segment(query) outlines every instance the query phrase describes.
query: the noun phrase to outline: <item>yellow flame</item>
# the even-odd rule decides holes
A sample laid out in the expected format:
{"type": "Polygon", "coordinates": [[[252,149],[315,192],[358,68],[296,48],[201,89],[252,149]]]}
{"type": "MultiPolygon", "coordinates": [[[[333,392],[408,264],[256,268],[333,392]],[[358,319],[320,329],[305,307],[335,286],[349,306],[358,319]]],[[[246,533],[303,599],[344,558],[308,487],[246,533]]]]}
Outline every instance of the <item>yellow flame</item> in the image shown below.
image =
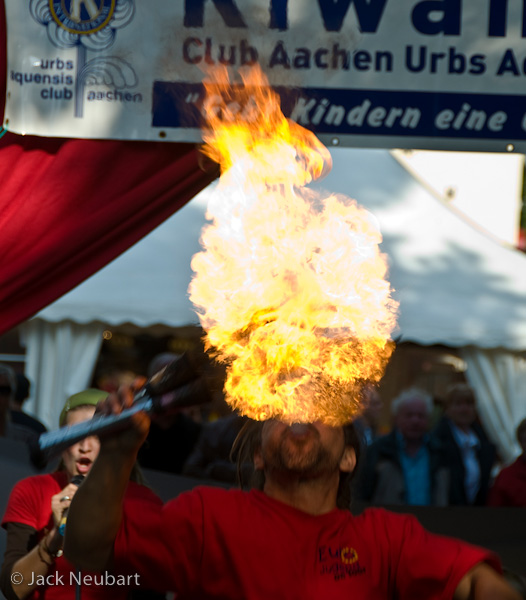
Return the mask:
{"type": "Polygon", "coordinates": [[[207,85],[205,108],[208,127],[205,133],[206,153],[221,165],[222,174],[215,192],[209,201],[207,217],[213,222],[203,229],[201,240],[204,250],[193,257],[192,266],[195,273],[189,292],[207,336],[207,346],[221,362],[227,362],[226,400],[236,410],[257,420],[277,418],[287,422],[313,422],[319,420],[332,425],[345,423],[359,411],[359,394],[365,382],[380,380],[393,348],[389,337],[395,326],[396,305],[386,278],[386,261],[378,246],[382,239],[374,218],[353,200],[341,195],[321,195],[304,186],[331,169],[330,153],[312,133],[283,117],[278,99],[258,67],[246,72],[242,85],[231,85],[225,71],[216,71],[207,85]]]}

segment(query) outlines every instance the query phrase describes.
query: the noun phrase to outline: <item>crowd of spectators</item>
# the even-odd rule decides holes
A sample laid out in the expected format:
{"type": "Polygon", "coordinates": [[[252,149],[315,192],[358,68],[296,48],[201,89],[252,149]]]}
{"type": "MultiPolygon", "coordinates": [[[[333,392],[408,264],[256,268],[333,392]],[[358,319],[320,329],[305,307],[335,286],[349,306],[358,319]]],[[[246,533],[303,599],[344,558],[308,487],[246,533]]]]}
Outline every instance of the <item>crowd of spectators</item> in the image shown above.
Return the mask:
{"type": "MultiPolygon", "coordinates": [[[[389,426],[385,425],[385,403],[375,386],[367,385],[363,392],[363,410],[353,422],[360,440],[363,455],[360,468],[353,485],[354,497],[370,505],[471,506],[526,506],[526,418],[517,426],[517,439],[523,452],[510,466],[503,465],[478,416],[476,399],[473,389],[466,383],[456,383],[449,387],[437,413],[437,405],[429,393],[417,387],[407,387],[389,402],[390,419],[389,426]]],[[[196,412],[183,410],[153,418],[149,434],[138,456],[139,464],[144,468],[211,481],[235,485],[238,475],[230,452],[247,419],[235,414],[227,414],[212,421],[196,418],[196,412]]],[[[16,374],[8,365],[0,364],[0,437],[32,443],[46,428],[41,422],[24,411],[23,404],[29,396],[31,383],[24,375],[16,374]]],[[[154,358],[147,369],[149,378],[178,355],[166,353],[154,358]]],[[[246,464],[246,472],[252,467],[246,464]]]]}
{"type": "MultiPolygon", "coordinates": [[[[385,426],[385,405],[376,387],[368,384],[363,391],[363,410],[353,423],[359,467],[352,482],[352,496],[369,506],[511,506],[526,507],[526,418],[517,426],[517,438],[523,452],[512,465],[502,467],[496,451],[478,417],[475,393],[469,385],[456,383],[448,389],[438,416],[433,398],[425,391],[414,386],[405,389],[389,402],[390,427],[385,426]]],[[[99,450],[97,438],[90,437],[64,452],[58,469],[52,473],[24,479],[16,485],[11,495],[3,522],[8,534],[7,550],[0,579],[4,593],[13,600],[32,595],[34,587],[12,586],[12,573],[58,573],[72,568],[61,556],[60,514],[67,508],[80,483],[74,478],[90,468],[99,450]],[[45,498],[33,489],[48,483],[45,498]],[[37,502],[28,509],[26,496],[37,502]],[[24,486],[31,486],[31,494],[23,493],[24,486]]],[[[234,463],[232,450],[251,424],[246,418],[232,413],[207,423],[195,418],[196,413],[183,410],[153,418],[147,436],[139,452],[135,473],[140,474],[140,467],[191,477],[198,480],[235,486],[244,467],[242,482],[248,481],[257,462],[234,463]]],[[[30,443],[47,429],[36,418],[24,412],[23,403],[29,397],[31,382],[5,365],[0,365],[0,436],[30,443]]],[[[108,394],[100,390],[86,390],[68,399],[61,416],[60,425],[71,424],[92,416],[97,402],[108,394]]],[[[175,355],[163,355],[150,365],[149,378],[172,359],[175,355]]],[[[146,488],[137,487],[143,496],[149,493],[153,502],[161,501],[146,488]]],[[[149,590],[149,594],[136,597],[157,599],[165,597],[149,590]]]]}
{"type": "Polygon", "coordinates": [[[523,452],[512,465],[502,467],[495,446],[490,440],[479,418],[474,391],[467,383],[455,383],[447,390],[438,419],[435,413],[436,406],[430,394],[416,386],[405,389],[390,403],[392,427],[390,431],[374,440],[365,436],[361,439],[365,450],[365,459],[354,492],[362,501],[375,505],[462,506],[526,506],[526,418],[517,426],[517,438],[523,452]]]}

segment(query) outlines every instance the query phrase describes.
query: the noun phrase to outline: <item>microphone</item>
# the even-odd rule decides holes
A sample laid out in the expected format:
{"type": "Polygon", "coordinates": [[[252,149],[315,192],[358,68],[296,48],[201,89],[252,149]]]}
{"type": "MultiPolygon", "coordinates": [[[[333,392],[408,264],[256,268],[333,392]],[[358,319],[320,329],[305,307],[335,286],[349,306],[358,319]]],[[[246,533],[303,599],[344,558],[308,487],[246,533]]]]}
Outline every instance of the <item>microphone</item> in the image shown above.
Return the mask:
{"type": "Polygon", "coordinates": [[[157,413],[169,413],[186,407],[199,405],[210,401],[209,392],[204,382],[194,370],[187,355],[183,354],[151,377],[142,389],[135,395],[133,404],[117,415],[101,415],[96,413],[92,419],[67,427],[63,427],[55,431],[47,432],[40,435],[37,441],[30,450],[31,460],[37,469],[43,469],[51,458],[61,453],[64,449],[89,436],[96,435],[100,437],[121,431],[129,427],[134,414],[142,411],[148,414],[157,413]]]}
{"type": "MultiPolygon", "coordinates": [[[[61,536],[64,537],[67,519],[67,514],[70,507],[66,507],[63,512],[62,515],[58,530],[61,536]]],[[[71,479],[70,483],[76,485],[78,488],[84,479],[83,475],[77,474],[71,479]]]]}

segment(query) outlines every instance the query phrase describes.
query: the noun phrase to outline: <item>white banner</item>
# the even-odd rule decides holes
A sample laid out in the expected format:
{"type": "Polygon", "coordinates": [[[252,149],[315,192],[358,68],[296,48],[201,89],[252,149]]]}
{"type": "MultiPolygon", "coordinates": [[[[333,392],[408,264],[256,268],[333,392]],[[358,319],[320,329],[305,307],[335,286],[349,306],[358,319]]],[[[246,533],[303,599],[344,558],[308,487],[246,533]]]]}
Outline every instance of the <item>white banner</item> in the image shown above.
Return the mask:
{"type": "Polygon", "coordinates": [[[45,136],[182,141],[199,141],[203,70],[221,63],[235,69],[258,62],[281,97],[284,114],[314,132],[326,143],[359,146],[505,151],[514,149],[526,153],[526,9],[522,0],[6,0],[8,54],[7,93],[4,126],[12,132],[45,136]]]}

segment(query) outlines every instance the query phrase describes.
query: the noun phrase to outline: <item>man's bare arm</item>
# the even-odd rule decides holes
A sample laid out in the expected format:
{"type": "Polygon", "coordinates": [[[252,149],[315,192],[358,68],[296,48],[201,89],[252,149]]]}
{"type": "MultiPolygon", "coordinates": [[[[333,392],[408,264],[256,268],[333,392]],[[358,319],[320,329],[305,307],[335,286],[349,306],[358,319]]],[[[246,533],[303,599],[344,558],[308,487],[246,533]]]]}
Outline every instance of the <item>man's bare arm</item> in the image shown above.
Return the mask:
{"type": "MultiPolygon", "coordinates": [[[[142,412],[133,416],[132,428],[111,437],[101,440],[101,450],[87,477],[76,493],[69,508],[64,544],[64,553],[68,560],[78,568],[96,571],[103,571],[111,565],[113,554],[113,546],[122,518],[122,505],[131,471],[135,463],[138,450],[146,437],[149,427],[149,417],[142,412]]],[[[129,406],[133,398],[131,390],[121,390],[118,395],[111,395],[96,409],[104,414],[118,414],[124,406],[129,406]]]]}
{"type": "Polygon", "coordinates": [[[454,600],[522,600],[521,595],[507,583],[505,579],[498,574],[495,570],[485,563],[480,563],[468,572],[462,579],[456,589],[454,596],[454,600]]]}

